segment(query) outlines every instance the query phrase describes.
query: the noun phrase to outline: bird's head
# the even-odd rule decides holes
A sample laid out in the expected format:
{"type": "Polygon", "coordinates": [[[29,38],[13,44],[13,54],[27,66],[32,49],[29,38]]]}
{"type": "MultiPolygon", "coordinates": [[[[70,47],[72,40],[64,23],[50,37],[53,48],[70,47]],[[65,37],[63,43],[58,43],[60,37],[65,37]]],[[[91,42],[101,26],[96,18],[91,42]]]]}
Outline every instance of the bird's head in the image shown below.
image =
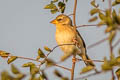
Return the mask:
{"type": "Polygon", "coordinates": [[[57,25],[72,25],[72,20],[70,19],[71,18],[66,15],[62,14],[58,16],[56,18],[50,22],[51,23],[57,25]]]}

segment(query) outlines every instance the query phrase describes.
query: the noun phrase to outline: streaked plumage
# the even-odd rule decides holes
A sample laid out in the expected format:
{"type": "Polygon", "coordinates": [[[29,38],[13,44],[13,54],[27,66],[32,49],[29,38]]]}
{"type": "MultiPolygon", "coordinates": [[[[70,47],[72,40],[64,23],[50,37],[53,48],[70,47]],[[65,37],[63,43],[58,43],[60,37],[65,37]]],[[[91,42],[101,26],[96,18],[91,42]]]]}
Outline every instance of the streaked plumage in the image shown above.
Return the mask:
{"type": "MultiPolygon", "coordinates": [[[[52,21],[51,22],[51,23],[56,25],[56,36],[55,34],[56,41],[58,45],[65,44],[74,44],[74,41],[73,41],[76,37],[76,35],[73,29],[72,22],[72,20],[67,16],[63,14],[60,15],[56,17],[57,18],[52,21]]],[[[86,47],[84,42],[81,36],[77,30],[77,41],[79,45],[78,47],[74,45],[66,45],[60,46],[61,50],[65,53],[63,54],[68,56],[68,57],[72,55],[73,54],[77,54],[81,56],[83,60],[89,60],[91,59],[87,56],[86,51],[86,47]]],[[[85,61],[86,66],[87,65],[91,65],[94,66],[94,63],[92,61],[88,62],[85,61]]]]}

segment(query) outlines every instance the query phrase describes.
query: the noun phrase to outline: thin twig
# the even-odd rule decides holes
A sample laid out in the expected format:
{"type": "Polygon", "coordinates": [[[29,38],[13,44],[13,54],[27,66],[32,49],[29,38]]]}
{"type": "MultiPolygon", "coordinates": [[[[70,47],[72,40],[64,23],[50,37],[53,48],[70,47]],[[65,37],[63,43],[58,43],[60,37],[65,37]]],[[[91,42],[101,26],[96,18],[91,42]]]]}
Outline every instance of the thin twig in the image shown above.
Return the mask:
{"type": "Polygon", "coordinates": [[[97,24],[93,24],[89,25],[83,25],[77,26],[77,28],[82,27],[94,26],[97,26],[97,24]]]}
{"type": "Polygon", "coordinates": [[[92,62],[90,61],[97,62],[105,62],[102,60],[89,60],[78,59],[76,60],[81,61],[92,62]]]}
{"type": "Polygon", "coordinates": [[[58,45],[54,47],[53,48],[45,57],[44,60],[42,60],[39,66],[41,66],[46,60],[50,53],[54,51],[57,47],[67,45],[76,45],[74,44],[60,44],[62,45],[58,45]]]}
{"type": "MultiPolygon", "coordinates": [[[[71,80],[74,80],[74,71],[76,62],[74,60],[72,63],[71,76],[71,80]]],[[[76,59],[76,55],[73,55],[73,59],[76,59]]]]}
{"type": "Polygon", "coordinates": [[[17,58],[29,60],[40,62],[43,62],[36,59],[24,57],[20,56],[16,56],[17,58]]]}
{"type": "Polygon", "coordinates": [[[85,79],[94,75],[96,75],[102,73],[102,71],[98,71],[100,72],[97,72],[90,74],[89,75],[77,78],[75,80],[85,79]]]}
{"type": "Polygon", "coordinates": [[[53,64],[54,66],[62,68],[66,70],[70,71],[72,70],[63,66],[61,66],[57,64],[53,64]]]}
{"type": "MultiPolygon", "coordinates": [[[[32,58],[31,58],[19,56],[16,56],[17,58],[22,59],[35,61],[39,62],[43,62],[32,58]]],[[[12,57],[14,55],[4,55],[6,56],[1,56],[4,57],[12,57]]]]}
{"type": "Polygon", "coordinates": [[[87,49],[93,48],[94,47],[102,43],[107,40],[108,40],[108,36],[107,38],[105,38],[93,44],[88,46],[87,49]]]}

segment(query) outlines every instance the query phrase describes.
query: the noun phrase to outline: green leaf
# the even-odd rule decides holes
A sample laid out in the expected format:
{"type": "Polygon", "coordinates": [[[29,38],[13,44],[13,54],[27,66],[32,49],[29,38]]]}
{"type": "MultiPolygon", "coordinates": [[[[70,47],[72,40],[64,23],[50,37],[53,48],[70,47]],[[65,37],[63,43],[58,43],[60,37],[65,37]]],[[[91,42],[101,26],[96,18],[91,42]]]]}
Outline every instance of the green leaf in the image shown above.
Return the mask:
{"type": "Polygon", "coordinates": [[[66,77],[62,77],[61,80],[68,80],[70,79],[66,77]]]}
{"type": "Polygon", "coordinates": [[[112,42],[114,39],[116,35],[116,31],[112,31],[109,36],[109,38],[108,38],[110,43],[112,43],[112,42]]]}
{"type": "Polygon", "coordinates": [[[116,0],[116,2],[120,3],[120,0],[116,0]]]}
{"type": "Polygon", "coordinates": [[[55,63],[53,60],[49,59],[47,59],[46,62],[46,66],[49,67],[54,65],[55,63]]]}
{"type": "Polygon", "coordinates": [[[116,73],[118,80],[120,80],[120,68],[118,69],[117,69],[115,73],[116,73]]]}
{"type": "Polygon", "coordinates": [[[14,79],[7,71],[3,71],[2,73],[1,71],[1,80],[14,80],[14,79]]]}
{"type": "Polygon", "coordinates": [[[93,0],[92,2],[91,0],[91,5],[96,8],[100,7],[99,6],[98,3],[96,6],[95,0],[93,0]]]}
{"type": "Polygon", "coordinates": [[[118,24],[120,24],[120,21],[118,16],[117,15],[115,10],[113,9],[112,15],[113,19],[114,22],[118,24]]]}
{"type": "Polygon", "coordinates": [[[0,50],[0,56],[3,58],[9,58],[7,57],[11,54],[5,51],[0,50]]]}
{"type": "Polygon", "coordinates": [[[58,2],[58,0],[54,0],[50,2],[52,3],[50,4],[58,2]]]}
{"type": "Polygon", "coordinates": [[[106,20],[106,17],[103,13],[99,12],[99,18],[104,21],[106,20]]]}
{"type": "Polygon", "coordinates": [[[120,64],[120,57],[119,55],[116,59],[117,63],[120,64]]]}
{"type": "Polygon", "coordinates": [[[106,17],[110,17],[111,16],[111,12],[108,8],[105,12],[106,13],[106,17]]]}
{"type": "Polygon", "coordinates": [[[96,8],[93,8],[90,12],[91,15],[93,15],[99,12],[100,10],[96,8]]]}
{"type": "Polygon", "coordinates": [[[57,70],[55,70],[54,73],[57,77],[62,77],[61,73],[57,70]]]}
{"type": "Polygon", "coordinates": [[[23,63],[22,67],[26,67],[35,66],[35,64],[31,62],[29,62],[24,64],[23,63]]]}
{"type": "Polygon", "coordinates": [[[58,4],[59,10],[60,8],[61,13],[64,13],[65,7],[65,3],[60,1],[58,4]]]}
{"type": "Polygon", "coordinates": [[[55,10],[50,10],[52,14],[56,14],[54,13],[58,12],[58,9],[53,9],[55,10]]]}
{"type": "Polygon", "coordinates": [[[33,75],[37,74],[39,71],[39,67],[38,69],[35,65],[31,65],[33,66],[30,66],[30,74],[33,75]]]}
{"type": "Polygon", "coordinates": [[[49,52],[53,51],[52,50],[46,46],[44,46],[44,49],[49,52]]]}
{"type": "Polygon", "coordinates": [[[97,25],[99,27],[106,24],[105,23],[104,21],[100,21],[97,25]]]}
{"type": "Polygon", "coordinates": [[[11,70],[13,74],[20,74],[20,72],[12,63],[11,68],[11,70]]]}
{"type": "Polygon", "coordinates": [[[17,80],[21,80],[27,75],[23,74],[19,73],[21,74],[17,74],[17,80]]]}
{"type": "Polygon", "coordinates": [[[97,16],[92,17],[91,20],[90,18],[88,22],[93,22],[97,20],[98,19],[97,16]]]}
{"type": "Polygon", "coordinates": [[[11,56],[7,61],[8,65],[9,64],[14,61],[19,57],[16,56],[11,56]]]}
{"type": "Polygon", "coordinates": [[[110,32],[114,29],[112,28],[114,27],[110,26],[106,28],[105,32],[108,33],[106,32],[110,32]]]}
{"type": "Polygon", "coordinates": [[[88,66],[84,67],[80,73],[81,74],[88,72],[94,69],[94,67],[92,66],[88,66]]]}
{"type": "Polygon", "coordinates": [[[112,67],[109,62],[106,58],[105,56],[104,60],[104,64],[102,64],[102,70],[105,71],[112,70],[112,67]]]}
{"type": "Polygon", "coordinates": [[[40,58],[44,58],[45,56],[42,50],[39,48],[38,51],[38,56],[40,56],[40,58]]]}
{"type": "Polygon", "coordinates": [[[43,8],[46,9],[54,9],[52,10],[57,9],[56,5],[52,3],[47,5],[43,8]]]}
{"type": "Polygon", "coordinates": [[[116,1],[112,2],[112,6],[116,6],[116,5],[120,4],[120,0],[114,0],[116,1]]]}

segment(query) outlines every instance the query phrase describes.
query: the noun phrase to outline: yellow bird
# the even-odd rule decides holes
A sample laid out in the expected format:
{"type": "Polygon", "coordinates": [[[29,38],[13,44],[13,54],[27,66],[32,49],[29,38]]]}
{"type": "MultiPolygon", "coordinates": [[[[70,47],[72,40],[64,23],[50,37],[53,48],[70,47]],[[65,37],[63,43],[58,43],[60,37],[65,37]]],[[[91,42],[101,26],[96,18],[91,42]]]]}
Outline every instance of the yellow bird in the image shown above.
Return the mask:
{"type": "Polygon", "coordinates": [[[58,45],[62,45],[63,46],[59,46],[64,53],[64,54],[61,59],[63,60],[70,56],[74,54],[77,54],[81,56],[81,57],[84,61],[87,66],[95,66],[93,62],[91,61],[87,62],[89,61],[85,61],[85,60],[89,60],[91,59],[87,56],[86,51],[86,47],[84,42],[81,36],[77,30],[77,35],[73,29],[72,22],[72,20],[66,15],[62,14],[58,16],[57,15],[56,19],[53,20],[49,23],[55,24],[56,28],[56,36],[55,34],[56,41],[58,45]],[[75,39],[76,39],[79,45],[77,47],[76,45],[72,45],[73,44],[75,43],[74,40],[75,39]],[[71,44],[70,46],[69,44],[71,44]]]}

